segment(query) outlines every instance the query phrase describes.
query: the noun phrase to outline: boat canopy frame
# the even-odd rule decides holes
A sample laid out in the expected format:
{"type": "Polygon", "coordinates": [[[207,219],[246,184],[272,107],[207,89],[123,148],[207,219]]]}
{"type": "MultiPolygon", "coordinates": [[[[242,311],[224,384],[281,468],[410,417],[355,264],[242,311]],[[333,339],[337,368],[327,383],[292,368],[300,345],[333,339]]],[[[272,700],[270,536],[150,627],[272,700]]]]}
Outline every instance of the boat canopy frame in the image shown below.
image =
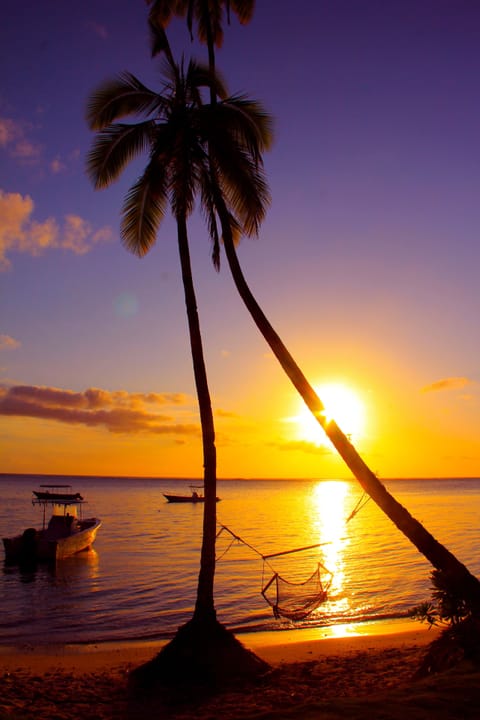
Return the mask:
{"type": "Polygon", "coordinates": [[[63,508],[63,514],[67,516],[67,507],[75,507],[75,511],[79,510],[79,518],[82,519],[82,508],[87,502],[80,493],[67,492],[66,490],[72,490],[72,486],[65,484],[41,484],[39,488],[46,488],[42,490],[33,491],[32,505],[40,506],[43,511],[43,530],[46,526],[46,509],[50,506],[63,508]]]}

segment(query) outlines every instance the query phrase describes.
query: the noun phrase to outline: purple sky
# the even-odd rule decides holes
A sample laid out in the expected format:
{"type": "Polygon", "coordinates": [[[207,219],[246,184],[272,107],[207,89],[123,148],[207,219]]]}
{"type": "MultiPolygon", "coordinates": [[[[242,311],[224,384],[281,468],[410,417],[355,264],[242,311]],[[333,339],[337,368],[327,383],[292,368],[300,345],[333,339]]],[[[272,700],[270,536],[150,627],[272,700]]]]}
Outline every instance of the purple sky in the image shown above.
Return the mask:
{"type": "MultiPolygon", "coordinates": [[[[244,91],[261,100],[275,118],[275,145],[265,160],[273,201],[258,240],[243,240],[238,254],[257,299],[312,382],[344,382],[362,396],[368,419],[359,451],[383,475],[474,475],[480,472],[479,270],[480,184],[480,6],[473,0],[334,0],[294,5],[259,1],[251,24],[241,28],[234,17],[217,60],[232,92],[244,91]]],[[[94,193],[83,168],[92,137],[84,120],[87,97],[99,82],[127,68],[153,88],[159,76],[158,61],[150,61],[145,4],[140,0],[87,0],[80,3],[3,1],[1,26],[0,157],[1,381],[5,389],[24,385],[31,394],[31,412],[4,404],[0,430],[6,452],[5,471],[100,471],[101,447],[112,460],[101,468],[119,474],[126,463],[107,424],[65,422],[64,407],[54,417],[37,406],[37,387],[77,394],[93,387],[109,393],[180,394],[190,401],[169,407],[171,422],[178,427],[153,438],[121,435],[132,456],[126,474],[196,474],[200,471],[198,437],[178,429],[198,425],[174,226],[166,219],[153,252],[141,261],[128,254],[119,243],[119,214],[123,197],[142,164],[135,164],[111,189],[94,193]],[[136,440],[145,444],[148,463],[134,460],[136,440]],[[65,451],[53,463],[51,452],[59,443],[65,451]]],[[[329,475],[343,472],[323,451],[295,449],[286,418],[296,413],[297,401],[237,297],[225,263],[218,277],[211,266],[209,241],[199,218],[190,222],[190,238],[212,395],[218,415],[219,475],[329,475]]],[[[169,32],[175,51],[205,57],[204,49],[191,44],[183,21],[176,21],[169,32]]]]}

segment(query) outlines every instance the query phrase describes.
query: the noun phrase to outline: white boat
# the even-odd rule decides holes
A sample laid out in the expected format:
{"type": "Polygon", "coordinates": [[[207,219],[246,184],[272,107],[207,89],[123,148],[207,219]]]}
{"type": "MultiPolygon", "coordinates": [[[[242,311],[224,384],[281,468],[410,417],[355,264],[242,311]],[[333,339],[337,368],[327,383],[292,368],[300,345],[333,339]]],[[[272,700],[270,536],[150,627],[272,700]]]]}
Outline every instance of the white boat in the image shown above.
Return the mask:
{"type": "Polygon", "coordinates": [[[42,529],[28,528],[18,535],[10,538],[3,538],[5,553],[5,559],[8,564],[20,564],[33,563],[39,561],[56,561],[90,548],[102,523],[98,518],[82,518],[82,509],[85,501],[79,493],[72,493],[70,485],[41,485],[39,490],[33,492],[32,504],[42,507],[43,513],[43,524],[42,529]],[[47,510],[50,506],[53,511],[47,525],[47,510]]]}

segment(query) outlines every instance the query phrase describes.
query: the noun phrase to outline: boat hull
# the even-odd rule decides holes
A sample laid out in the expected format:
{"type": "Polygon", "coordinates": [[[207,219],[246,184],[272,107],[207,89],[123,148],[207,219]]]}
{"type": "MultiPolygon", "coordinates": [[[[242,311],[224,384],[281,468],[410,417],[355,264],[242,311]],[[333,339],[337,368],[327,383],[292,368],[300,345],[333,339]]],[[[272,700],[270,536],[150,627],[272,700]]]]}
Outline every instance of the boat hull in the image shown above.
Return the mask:
{"type": "MultiPolygon", "coordinates": [[[[191,503],[195,504],[200,503],[204,503],[206,499],[202,496],[189,496],[175,495],[163,494],[169,503],[191,503]]],[[[218,502],[221,500],[217,496],[216,501],[218,502]]]]}
{"type": "Polygon", "coordinates": [[[28,528],[23,534],[10,538],[3,538],[5,553],[5,561],[9,564],[16,564],[38,562],[52,562],[78,553],[90,548],[94,541],[98,530],[101,525],[101,520],[94,518],[78,521],[75,531],[62,537],[55,537],[48,529],[38,531],[33,528],[28,528]]]}

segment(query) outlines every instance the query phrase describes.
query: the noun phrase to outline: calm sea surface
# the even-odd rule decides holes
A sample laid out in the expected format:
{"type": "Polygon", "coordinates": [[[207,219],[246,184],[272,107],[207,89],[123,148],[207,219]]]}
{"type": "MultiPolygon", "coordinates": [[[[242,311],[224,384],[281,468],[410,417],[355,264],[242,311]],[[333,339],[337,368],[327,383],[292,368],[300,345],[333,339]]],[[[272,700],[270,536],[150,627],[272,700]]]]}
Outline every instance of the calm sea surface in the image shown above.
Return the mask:
{"type": "MultiPolygon", "coordinates": [[[[351,520],[347,520],[363,493],[356,482],[338,481],[235,480],[218,482],[218,521],[253,547],[235,541],[224,531],[218,539],[215,591],[218,620],[237,632],[339,624],[405,616],[411,607],[430,597],[430,565],[370,500],[351,520]],[[275,618],[259,592],[275,571],[290,582],[301,583],[310,576],[319,561],[334,574],[328,601],[298,625],[275,618]],[[261,556],[323,542],[321,548],[272,558],[265,567],[261,556]]],[[[0,577],[0,643],[4,645],[135,640],[158,640],[172,636],[176,628],[191,617],[195,599],[201,540],[203,505],[167,504],[162,492],[188,492],[188,481],[157,479],[55,478],[50,481],[70,484],[88,500],[83,515],[100,517],[103,522],[93,550],[61,561],[55,569],[43,566],[30,573],[3,565],[0,577]]],[[[480,479],[400,480],[385,482],[389,490],[424,526],[476,575],[480,575],[480,479]]],[[[41,512],[31,504],[32,490],[49,481],[46,477],[0,477],[0,536],[10,536],[30,526],[41,526],[41,512]]]]}

